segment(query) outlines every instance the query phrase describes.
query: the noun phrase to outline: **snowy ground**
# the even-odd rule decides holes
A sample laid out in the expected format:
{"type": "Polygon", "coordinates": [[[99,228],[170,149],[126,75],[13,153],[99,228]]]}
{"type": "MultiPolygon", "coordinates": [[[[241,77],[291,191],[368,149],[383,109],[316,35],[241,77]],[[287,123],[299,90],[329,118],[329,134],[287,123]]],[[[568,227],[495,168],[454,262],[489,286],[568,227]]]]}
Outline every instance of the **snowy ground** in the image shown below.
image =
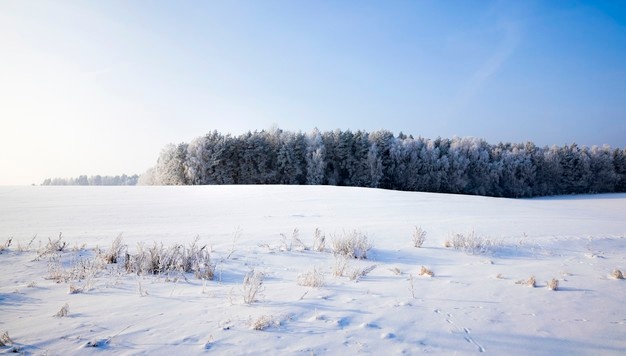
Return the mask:
{"type": "Polygon", "coordinates": [[[626,270],[626,194],[575,196],[521,200],[317,186],[190,186],[186,187],[0,187],[0,245],[13,236],[12,245],[0,253],[0,335],[6,331],[12,340],[0,352],[20,351],[27,354],[89,354],[103,351],[121,354],[199,354],[208,350],[222,354],[399,354],[404,353],[469,354],[484,352],[494,354],[624,354],[626,350],[626,281],[610,278],[614,269],[626,270]],[[210,245],[217,278],[207,282],[188,275],[140,276],[125,273],[120,265],[104,265],[92,279],[57,283],[48,278],[57,258],[67,272],[84,262],[97,260],[96,247],[107,249],[119,233],[132,252],[139,243],[190,244],[197,235],[200,243],[210,245]],[[355,229],[366,235],[373,246],[366,260],[351,260],[349,268],[374,269],[357,280],[332,275],[335,259],[330,250],[330,241],[355,229]],[[473,232],[498,244],[485,254],[468,254],[443,245],[455,233],[473,232]],[[327,252],[281,250],[283,233],[289,242],[295,228],[304,244],[311,245],[316,227],[327,237],[327,252]],[[242,280],[251,269],[265,273],[262,292],[252,304],[243,303],[242,280]],[[324,273],[324,287],[314,288],[298,285],[298,276],[315,267],[324,273]],[[38,257],[38,250],[61,233],[67,245],[63,252],[38,257]],[[428,232],[423,248],[414,248],[410,237],[416,225],[428,232]],[[535,288],[515,283],[534,275],[538,283],[535,288]],[[559,279],[559,289],[553,292],[545,286],[551,278],[559,279]],[[68,294],[70,284],[87,287],[83,293],[68,294]],[[264,330],[253,330],[252,325],[264,318],[268,321],[264,330]],[[433,270],[434,277],[419,276],[421,265],[433,270]],[[53,316],[67,303],[70,311],[66,317],[53,316]]]}

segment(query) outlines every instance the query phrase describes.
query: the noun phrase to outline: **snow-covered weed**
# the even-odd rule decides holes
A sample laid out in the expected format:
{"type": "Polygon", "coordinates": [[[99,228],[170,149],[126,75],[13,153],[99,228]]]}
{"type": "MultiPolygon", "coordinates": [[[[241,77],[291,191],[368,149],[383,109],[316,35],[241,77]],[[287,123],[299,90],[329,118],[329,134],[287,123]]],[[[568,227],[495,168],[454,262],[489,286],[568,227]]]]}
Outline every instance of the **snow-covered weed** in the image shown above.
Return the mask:
{"type": "Polygon", "coordinates": [[[242,231],[239,227],[233,232],[232,237],[232,245],[228,255],[227,255],[226,259],[230,259],[230,258],[236,251],[236,246],[238,242],[242,235],[242,231]]]}
{"type": "Polygon", "coordinates": [[[155,275],[173,273],[194,273],[197,278],[206,279],[213,279],[215,270],[215,266],[211,261],[209,250],[206,245],[201,247],[198,243],[198,236],[192,243],[187,246],[180,244],[165,247],[161,244],[154,243],[150,248],[140,243],[135,254],[126,253],[124,263],[126,271],[130,273],[145,274],[151,274],[155,275]]]}
{"type": "Polygon", "coordinates": [[[281,239],[279,250],[282,251],[291,251],[293,250],[301,252],[308,249],[302,241],[299,236],[299,231],[297,228],[292,231],[291,237],[289,239],[286,234],[280,233],[281,239]]]}
{"type": "Polygon", "coordinates": [[[426,231],[424,230],[420,227],[415,227],[415,230],[413,231],[412,238],[413,243],[414,247],[419,248],[421,248],[426,238],[426,231]]]}
{"type": "Polygon", "coordinates": [[[333,275],[339,277],[344,276],[348,268],[349,264],[349,260],[346,256],[342,255],[336,255],[338,254],[334,255],[334,262],[332,272],[333,270],[333,275]]]}
{"type": "Polygon", "coordinates": [[[624,279],[624,277],[622,271],[618,269],[614,269],[611,274],[611,276],[615,279],[624,279]]]}
{"type": "Polygon", "coordinates": [[[279,323],[275,321],[272,316],[264,315],[263,315],[254,320],[250,319],[250,325],[253,330],[262,331],[270,327],[275,326],[279,323]]]}
{"type": "Polygon", "coordinates": [[[527,279],[528,280],[520,280],[514,283],[518,284],[525,285],[529,287],[534,288],[536,285],[536,280],[534,276],[532,276],[527,279]]]}
{"type": "Polygon", "coordinates": [[[325,236],[319,228],[315,228],[314,235],[313,250],[319,252],[323,252],[325,249],[326,238],[325,236]]]}
{"type": "Polygon", "coordinates": [[[348,278],[353,281],[357,281],[362,277],[364,277],[372,271],[378,266],[376,265],[371,265],[364,269],[358,268],[349,269],[347,273],[346,273],[348,278]]]}
{"type": "Polygon", "coordinates": [[[64,303],[66,304],[53,316],[56,317],[66,317],[68,314],[69,316],[69,305],[68,303],[64,303]]]}
{"type": "Polygon", "coordinates": [[[402,274],[401,270],[397,267],[395,267],[388,269],[393,273],[395,274],[393,275],[400,275],[402,274]]]}
{"type": "Polygon", "coordinates": [[[9,346],[13,344],[13,340],[9,337],[8,331],[4,331],[0,336],[0,347],[2,347],[9,346]]]}
{"type": "Polygon", "coordinates": [[[334,255],[340,255],[351,258],[363,259],[367,259],[367,253],[372,247],[368,240],[367,236],[360,232],[355,230],[343,234],[343,237],[336,237],[332,239],[332,250],[334,255]]]}
{"type": "Polygon", "coordinates": [[[559,281],[556,279],[552,278],[547,284],[548,288],[553,291],[559,290],[558,289],[559,285],[559,281]]]}
{"type": "Polygon", "coordinates": [[[434,275],[434,273],[429,269],[424,266],[421,266],[419,274],[420,276],[424,276],[433,277],[434,275]]]}
{"type": "Polygon", "coordinates": [[[99,256],[108,264],[112,264],[117,263],[120,258],[123,254],[125,247],[122,243],[122,234],[119,234],[114,240],[108,250],[99,256]]]}
{"type": "Polygon", "coordinates": [[[30,251],[31,248],[33,243],[37,236],[38,235],[34,235],[26,246],[21,245],[21,244],[18,240],[17,247],[17,251],[20,252],[25,252],[30,251]]]}
{"type": "Polygon", "coordinates": [[[446,241],[444,245],[445,247],[449,247],[471,254],[483,254],[491,251],[502,244],[501,242],[479,236],[472,230],[470,233],[466,235],[458,233],[453,234],[452,238],[446,241]]]}
{"type": "Polygon", "coordinates": [[[9,238],[2,244],[0,244],[0,253],[6,250],[11,246],[13,238],[9,238]]]}
{"type": "Polygon", "coordinates": [[[47,255],[50,254],[58,252],[63,252],[63,251],[67,245],[67,243],[66,242],[62,240],[62,233],[60,233],[58,238],[55,240],[50,239],[52,238],[48,238],[48,242],[44,247],[40,247],[39,251],[38,252],[39,257],[42,257],[47,255]]]}
{"type": "Polygon", "coordinates": [[[250,304],[256,301],[258,297],[263,290],[263,282],[265,275],[261,272],[253,270],[249,271],[244,278],[242,289],[243,289],[243,300],[245,304],[250,304]]]}
{"type": "Polygon", "coordinates": [[[300,252],[304,251],[308,249],[304,243],[302,241],[299,236],[299,231],[297,228],[293,230],[291,240],[291,250],[299,251],[300,252]]]}
{"type": "Polygon", "coordinates": [[[304,273],[299,275],[297,283],[301,286],[306,286],[315,288],[319,288],[323,287],[324,283],[324,274],[315,267],[310,270],[304,273]]]}

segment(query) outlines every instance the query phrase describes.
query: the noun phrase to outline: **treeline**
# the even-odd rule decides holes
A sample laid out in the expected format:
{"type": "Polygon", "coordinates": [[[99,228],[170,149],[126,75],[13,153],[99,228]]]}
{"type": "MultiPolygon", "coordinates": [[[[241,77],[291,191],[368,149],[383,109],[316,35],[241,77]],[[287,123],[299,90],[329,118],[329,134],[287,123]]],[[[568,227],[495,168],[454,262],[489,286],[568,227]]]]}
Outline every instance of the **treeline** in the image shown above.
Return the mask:
{"type": "Polygon", "coordinates": [[[522,197],[626,191],[626,149],[612,149],[608,146],[590,148],[574,144],[565,146],[539,147],[530,142],[522,144],[504,143],[492,145],[478,138],[428,139],[400,134],[396,136],[385,129],[369,133],[362,131],[341,131],[297,133],[277,129],[268,131],[251,132],[238,136],[224,135],[215,131],[186,143],[166,146],[162,151],[155,166],[140,177],[140,184],[173,185],[236,184],[301,184],[373,187],[397,190],[468,194],[501,197],[522,197]]]}
{"type": "Polygon", "coordinates": [[[76,178],[48,178],[43,181],[42,185],[46,186],[67,185],[71,186],[75,185],[84,186],[124,186],[136,185],[139,179],[138,175],[127,176],[126,174],[119,176],[103,176],[99,175],[91,176],[82,175],[76,178]]]}

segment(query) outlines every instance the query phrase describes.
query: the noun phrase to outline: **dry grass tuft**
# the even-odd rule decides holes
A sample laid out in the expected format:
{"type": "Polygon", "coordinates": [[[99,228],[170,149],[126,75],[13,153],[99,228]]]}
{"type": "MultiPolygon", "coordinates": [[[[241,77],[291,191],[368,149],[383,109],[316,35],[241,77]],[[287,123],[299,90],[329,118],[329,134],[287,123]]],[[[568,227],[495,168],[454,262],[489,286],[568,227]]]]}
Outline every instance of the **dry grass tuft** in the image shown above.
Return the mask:
{"type": "Polygon", "coordinates": [[[553,278],[547,283],[548,288],[553,291],[559,290],[558,289],[559,285],[559,281],[557,279],[553,278]]]}
{"type": "Polygon", "coordinates": [[[326,238],[325,236],[319,228],[316,228],[314,232],[314,237],[313,250],[318,252],[322,252],[325,250],[326,238]]]}
{"type": "Polygon", "coordinates": [[[622,271],[618,269],[614,269],[611,274],[611,277],[619,280],[624,279],[624,277],[622,271]]]}
{"type": "Polygon", "coordinates": [[[401,275],[402,273],[402,272],[398,267],[394,267],[389,269],[393,274],[394,272],[394,275],[401,275]]]}
{"type": "Polygon", "coordinates": [[[277,326],[279,324],[273,318],[273,317],[265,315],[263,315],[258,318],[250,321],[250,325],[253,330],[262,331],[268,328],[273,326],[277,326]]]}
{"type": "Polygon", "coordinates": [[[367,259],[367,252],[373,247],[368,241],[367,236],[360,232],[355,230],[343,234],[343,237],[332,238],[332,248],[333,254],[358,259],[367,259]]]}
{"type": "Polygon", "coordinates": [[[255,302],[260,294],[263,290],[263,282],[265,275],[261,272],[253,270],[249,271],[244,278],[243,285],[243,297],[244,303],[249,304],[255,302]]]}
{"type": "Polygon", "coordinates": [[[13,341],[9,336],[8,331],[6,331],[0,335],[0,347],[3,347],[13,345],[13,341]]]}
{"type": "Polygon", "coordinates": [[[13,238],[11,237],[6,240],[4,244],[0,244],[0,254],[2,251],[9,250],[7,249],[11,246],[13,238]]]}
{"type": "Polygon", "coordinates": [[[532,276],[526,280],[520,280],[514,283],[518,284],[525,285],[529,287],[534,288],[536,285],[536,280],[534,276],[532,276]]]}
{"type": "Polygon", "coordinates": [[[344,276],[346,272],[348,269],[349,264],[349,260],[346,256],[340,255],[335,255],[334,258],[333,271],[333,275],[337,277],[339,277],[344,276]]]}
{"type": "Polygon", "coordinates": [[[421,248],[426,238],[426,231],[425,231],[420,227],[415,227],[415,229],[412,235],[412,239],[414,247],[419,248],[421,248]]]}
{"type": "Polygon", "coordinates": [[[478,236],[473,230],[470,233],[466,235],[457,233],[453,235],[451,239],[446,241],[443,245],[447,248],[451,247],[458,250],[471,254],[484,254],[489,252],[503,243],[491,239],[478,236]]]}
{"type": "Polygon", "coordinates": [[[424,266],[421,266],[419,274],[420,276],[424,276],[433,277],[434,275],[434,273],[429,269],[424,266]]]}
{"type": "Polygon", "coordinates": [[[52,238],[47,239],[49,240],[47,244],[38,250],[39,257],[42,257],[46,255],[58,252],[63,252],[63,251],[67,245],[67,243],[66,242],[62,240],[62,233],[60,233],[58,238],[55,240],[50,239],[52,238]]]}
{"type": "Polygon", "coordinates": [[[298,282],[297,280],[298,285],[316,288],[320,288],[324,286],[324,275],[321,271],[314,267],[314,268],[298,276],[298,282]]]}
{"type": "Polygon", "coordinates": [[[66,304],[53,316],[56,317],[66,317],[68,314],[69,316],[69,305],[68,303],[64,303],[66,304]]]}
{"type": "Polygon", "coordinates": [[[104,262],[108,264],[112,264],[117,263],[120,258],[123,254],[125,247],[122,243],[122,234],[119,234],[114,240],[112,244],[106,252],[100,255],[104,262]]]}

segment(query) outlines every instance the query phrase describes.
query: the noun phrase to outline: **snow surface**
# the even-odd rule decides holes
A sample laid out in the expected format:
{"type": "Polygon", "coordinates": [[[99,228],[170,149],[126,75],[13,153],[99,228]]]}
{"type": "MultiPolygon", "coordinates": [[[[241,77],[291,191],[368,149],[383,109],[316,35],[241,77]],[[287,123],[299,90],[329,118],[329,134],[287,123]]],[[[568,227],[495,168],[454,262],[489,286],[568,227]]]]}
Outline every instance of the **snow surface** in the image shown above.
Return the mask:
{"type": "Polygon", "coordinates": [[[13,244],[0,255],[0,335],[7,330],[14,345],[0,348],[0,352],[20,351],[29,354],[90,354],[102,351],[124,354],[197,354],[209,351],[221,354],[399,354],[403,353],[470,354],[484,352],[494,354],[577,355],[622,354],[626,353],[626,281],[609,277],[613,268],[626,269],[626,194],[558,197],[522,200],[322,186],[188,186],[180,187],[0,187],[0,243],[13,236],[13,244]],[[68,246],[61,257],[65,266],[94,256],[96,246],[106,249],[120,232],[131,251],[140,243],[188,244],[198,235],[202,244],[210,244],[217,274],[214,281],[201,281],[188,273],[187,279],[127,274],[111,267],[94,278],[90,291],[69,295],[68,284],[47,280],[49,257],[37,258],[37,248],[61,232],[68,246]],[[351,260],[352,267],[376,267],[357,281],[332,275],[334,260],[332,252],[280,251],[281,233],[289,237],[296,228],[304,243],[312,245],[314,229],[320,228],[329,240],[355,229],[367,235],[373,246],[366,260],[351,260]],[[472,232],[498,242],[498,246],[486,254],[472,255],[443,246],[454,234],[472,232]],[[264,290],[256,303],[243,303],[242,280],[252,268],[265,273],[264,290]],[[298,276],[315,266],[325,274],[325,286],[314,288],[297,285],[298,276]],[[416,225],[428,232],[423,248],[414,248],[410,237],[416,225]],[[265,330],[252,330],[251,323],[264,315],[271,321],[265,330]],[[515,283],[533,276],[538,280],[535,289],[515,283]],[[558,291],[550,291],[545,285],[552,277],[560,280],[558,291]],[[418,276],[421,265],[433,270],[434,277],[418,276]],[[67,302],[70,314],[59,318],[53,316],[67,302]],[[36,235],[31,251],[19,252],[16,245],[25,246],[36,235]]]}

